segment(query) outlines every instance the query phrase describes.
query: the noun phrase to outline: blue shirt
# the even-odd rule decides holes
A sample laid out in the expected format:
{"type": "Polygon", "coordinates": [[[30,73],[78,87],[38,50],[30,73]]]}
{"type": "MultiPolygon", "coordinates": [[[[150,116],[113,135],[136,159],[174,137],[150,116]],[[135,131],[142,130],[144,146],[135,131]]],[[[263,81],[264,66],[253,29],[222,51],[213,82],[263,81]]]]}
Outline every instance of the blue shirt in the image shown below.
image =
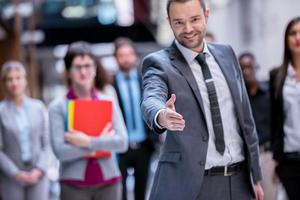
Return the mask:
{"type": "Polygon", "coordinates": [[[141,96],[140,84],[139,82],[137,70],[133,70],[127,75],[123,74],[125,73],[119,72],[116,74],[116,78],[117,86],[120,92],[120,97],[124,110],[124,116],[128,133],[129,138],[129,142],[143,142],[146,138],[145,127],[142,118],[140,106],[141,96]]]}
{"type": "Polygon", "coordinates": [[[31,152],[31,148],[30,129],[30,124],[28,120],[28,115],[27,117],[25,106],[23,105],[20,107],[18,107],[14,106],[15,112],[15,114],[16,124],[19,130],[19,137],[21,152],[21,157],[23,162],[27,162],[31,161],[31,156],[32,158],[31,152]]]}

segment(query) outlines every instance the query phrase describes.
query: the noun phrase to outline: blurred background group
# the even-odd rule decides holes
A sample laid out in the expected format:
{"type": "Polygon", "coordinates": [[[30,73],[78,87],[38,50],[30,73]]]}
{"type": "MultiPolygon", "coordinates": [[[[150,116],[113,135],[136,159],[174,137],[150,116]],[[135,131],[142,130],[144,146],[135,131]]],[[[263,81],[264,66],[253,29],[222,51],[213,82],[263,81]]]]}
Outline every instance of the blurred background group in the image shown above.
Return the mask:
{"type": "MultiPolygon", "coordinates": [[[[166,0],[0,0],[0,51],[1,81],[0,97],[2,101],[1,110],[0,168],[0,182],[6,183],[5,177],[14,177],[18,180],[22,180],[22,175],[16,177],[18,162],[13,164],[14,154],[6,154],[6,150],[14,153],[14,149],[7,149],[3,132],[8,131],[14,132],[13,128],[16,124],[24,130],[29,130],[30,123],[41,123],[51,101],[58,97],[63,97],[70,93],[65,75],[70,72],[65,59],[69,44],[78,41],[85,41],[89,43],[88,52],[82,53],[95,57],[97,64],[96,73],[106,74],[100,82],[96,82],[96,86],[115,99],[120,108],[128,136],[128,151],[117,154],[116,158],[122,177],[123,199],[134,200],[147,199],[156,167],[159,149],[165,138],[152,135],[143,122],[138,108],[141,93],[139,71],[140,63],[145,55],[170,45],[174,38],[166,19],[166,0]],[[31,121],[24,119],[29,116],[22,110],[3,108],[9,96],[18,95],[18,92],[9,81],[10,76],[14,77],[11,72],[16,69],[22,73],[15,77],[28,79],[19,93],[26,92],[27,96],[41,100],[45,106],[34,103],[32,111],[40,114],[32,115],[31,121]],[[9,122],[10,128],[4,127],[3,119],[11,117],[16,113],[16,120],[9,122]]],[[[297,54],[297,45],[300,46],[300,33],[297,28],[300,24],[300,20],[296,19],[287,29],[288,22],[299,15],[300,0],[206,0],[210,13],[206,41],[229,44],[234,48],[240,63],[257,127],[264,178],[263,184],[266,200],[282,200],[293,199],[293,191],[299,186],[300,168],[300,131],[295,135],[288,130],[297,129],[296,124],[300,124],[299,114],[291,112],[300,108],[299,80],[293,85],[293,71],[287,69],[289,64],[296,65],[300,64],[300,53],[297,54]],[[288,141],[284,140],[280,132],[289,133],[288,141]],[[290,145],[290,149],[282,149],[283,144],[290,145]],[[287,117],[289,123],[283,123],[283,116],[287,117]]],[[[59,169],[60,163],[52,151],[49,139],[41,137],[45,144],[39,144],[35,151],[43,153],[45,159],[35,162],[45,175],[44,185],[48,199],[60,199],[59,169]]],[[[21,165],[27,167],[28,161],[34,158],[36,152],[28,154],[28,131],[23,131],[19,140],[26,145],[20,144],[22,154],[21,165]]],[[[42,176],[38,171],[31,170],[31,181],[42,176]]],[[[78,65],[79,70],[88,70],[88,65],[78,65]]],[[[7,192],[1,187],[0,195],[7,192]]]]}

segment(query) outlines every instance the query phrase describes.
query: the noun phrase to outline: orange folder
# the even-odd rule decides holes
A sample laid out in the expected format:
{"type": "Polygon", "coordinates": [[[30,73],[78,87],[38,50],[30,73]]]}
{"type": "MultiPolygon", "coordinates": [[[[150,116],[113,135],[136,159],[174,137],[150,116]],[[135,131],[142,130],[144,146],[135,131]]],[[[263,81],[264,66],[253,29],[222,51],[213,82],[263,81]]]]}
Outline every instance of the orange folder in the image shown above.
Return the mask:
{"type": "MultiPolygon", "coordinates": [[[[75,130],[80,131],[92,137],[101,137],[101,133],[104,128],[108,123],[112,123],[112,101],[86,100],[69,100],[68,103],[68,130],[75,130]]],[[[96,151],[91,155],[85,156],[88,158],[97,158],[102,157],[106,158],[111,156],[111,152],[107,151],[96,151]]]]}

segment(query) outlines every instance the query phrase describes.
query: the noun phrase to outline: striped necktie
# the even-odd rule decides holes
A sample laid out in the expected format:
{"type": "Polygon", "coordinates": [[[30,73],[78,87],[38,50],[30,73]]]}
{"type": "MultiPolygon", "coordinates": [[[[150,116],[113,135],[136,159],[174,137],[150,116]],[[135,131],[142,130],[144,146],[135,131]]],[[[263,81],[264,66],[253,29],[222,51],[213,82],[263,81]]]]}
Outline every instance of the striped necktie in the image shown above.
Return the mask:
{"type": "Polygon", "coordinates": [[[218,100],[217,93],[213,79],[210,71],[205,59],[205,54],[200,54],[195,58],[200,65],[201,67],[205,83],[207,89],[210,106],[211,115],[214,133],[215,135],[215,143],[217,151],[222,155],[224,154],[225,148],[224,134],[221,115],[218,100]]]}

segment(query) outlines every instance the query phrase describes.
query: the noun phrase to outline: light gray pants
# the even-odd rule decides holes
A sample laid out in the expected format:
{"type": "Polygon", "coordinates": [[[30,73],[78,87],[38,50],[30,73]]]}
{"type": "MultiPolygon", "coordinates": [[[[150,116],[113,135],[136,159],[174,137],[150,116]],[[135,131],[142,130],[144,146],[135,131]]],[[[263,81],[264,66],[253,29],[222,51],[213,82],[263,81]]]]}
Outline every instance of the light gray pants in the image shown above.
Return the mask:
{"type": "Polygon", "coordinates": [[[122,192],[122,186],[121,182],[115,184],[106,186],[102,186],[84,187],[79,187],[73,186],[66,184],[61,183],[61,200],[121,200],[122,192]]]}
{"type": "Polygon", "coordinates": [[[247,174],[244,169],[244,171],[241,171],[234,175],[230,176],[204,176],[204,177],[202,185],[199,196],[198,195],[197,200],[249,200],[253,199],[252,195],[251,194],[251,185],[247,174]]]}
{"type": "Polygon", "coordinates": [[[19,183],[13,179],[5,176],[1,176],[1,187],[0,185],[1,190],[2,200],[49,200],[49,182],[48,177],[44,175],[37,184],[36,184],[32,186],[24,186],[19,183]]]}

